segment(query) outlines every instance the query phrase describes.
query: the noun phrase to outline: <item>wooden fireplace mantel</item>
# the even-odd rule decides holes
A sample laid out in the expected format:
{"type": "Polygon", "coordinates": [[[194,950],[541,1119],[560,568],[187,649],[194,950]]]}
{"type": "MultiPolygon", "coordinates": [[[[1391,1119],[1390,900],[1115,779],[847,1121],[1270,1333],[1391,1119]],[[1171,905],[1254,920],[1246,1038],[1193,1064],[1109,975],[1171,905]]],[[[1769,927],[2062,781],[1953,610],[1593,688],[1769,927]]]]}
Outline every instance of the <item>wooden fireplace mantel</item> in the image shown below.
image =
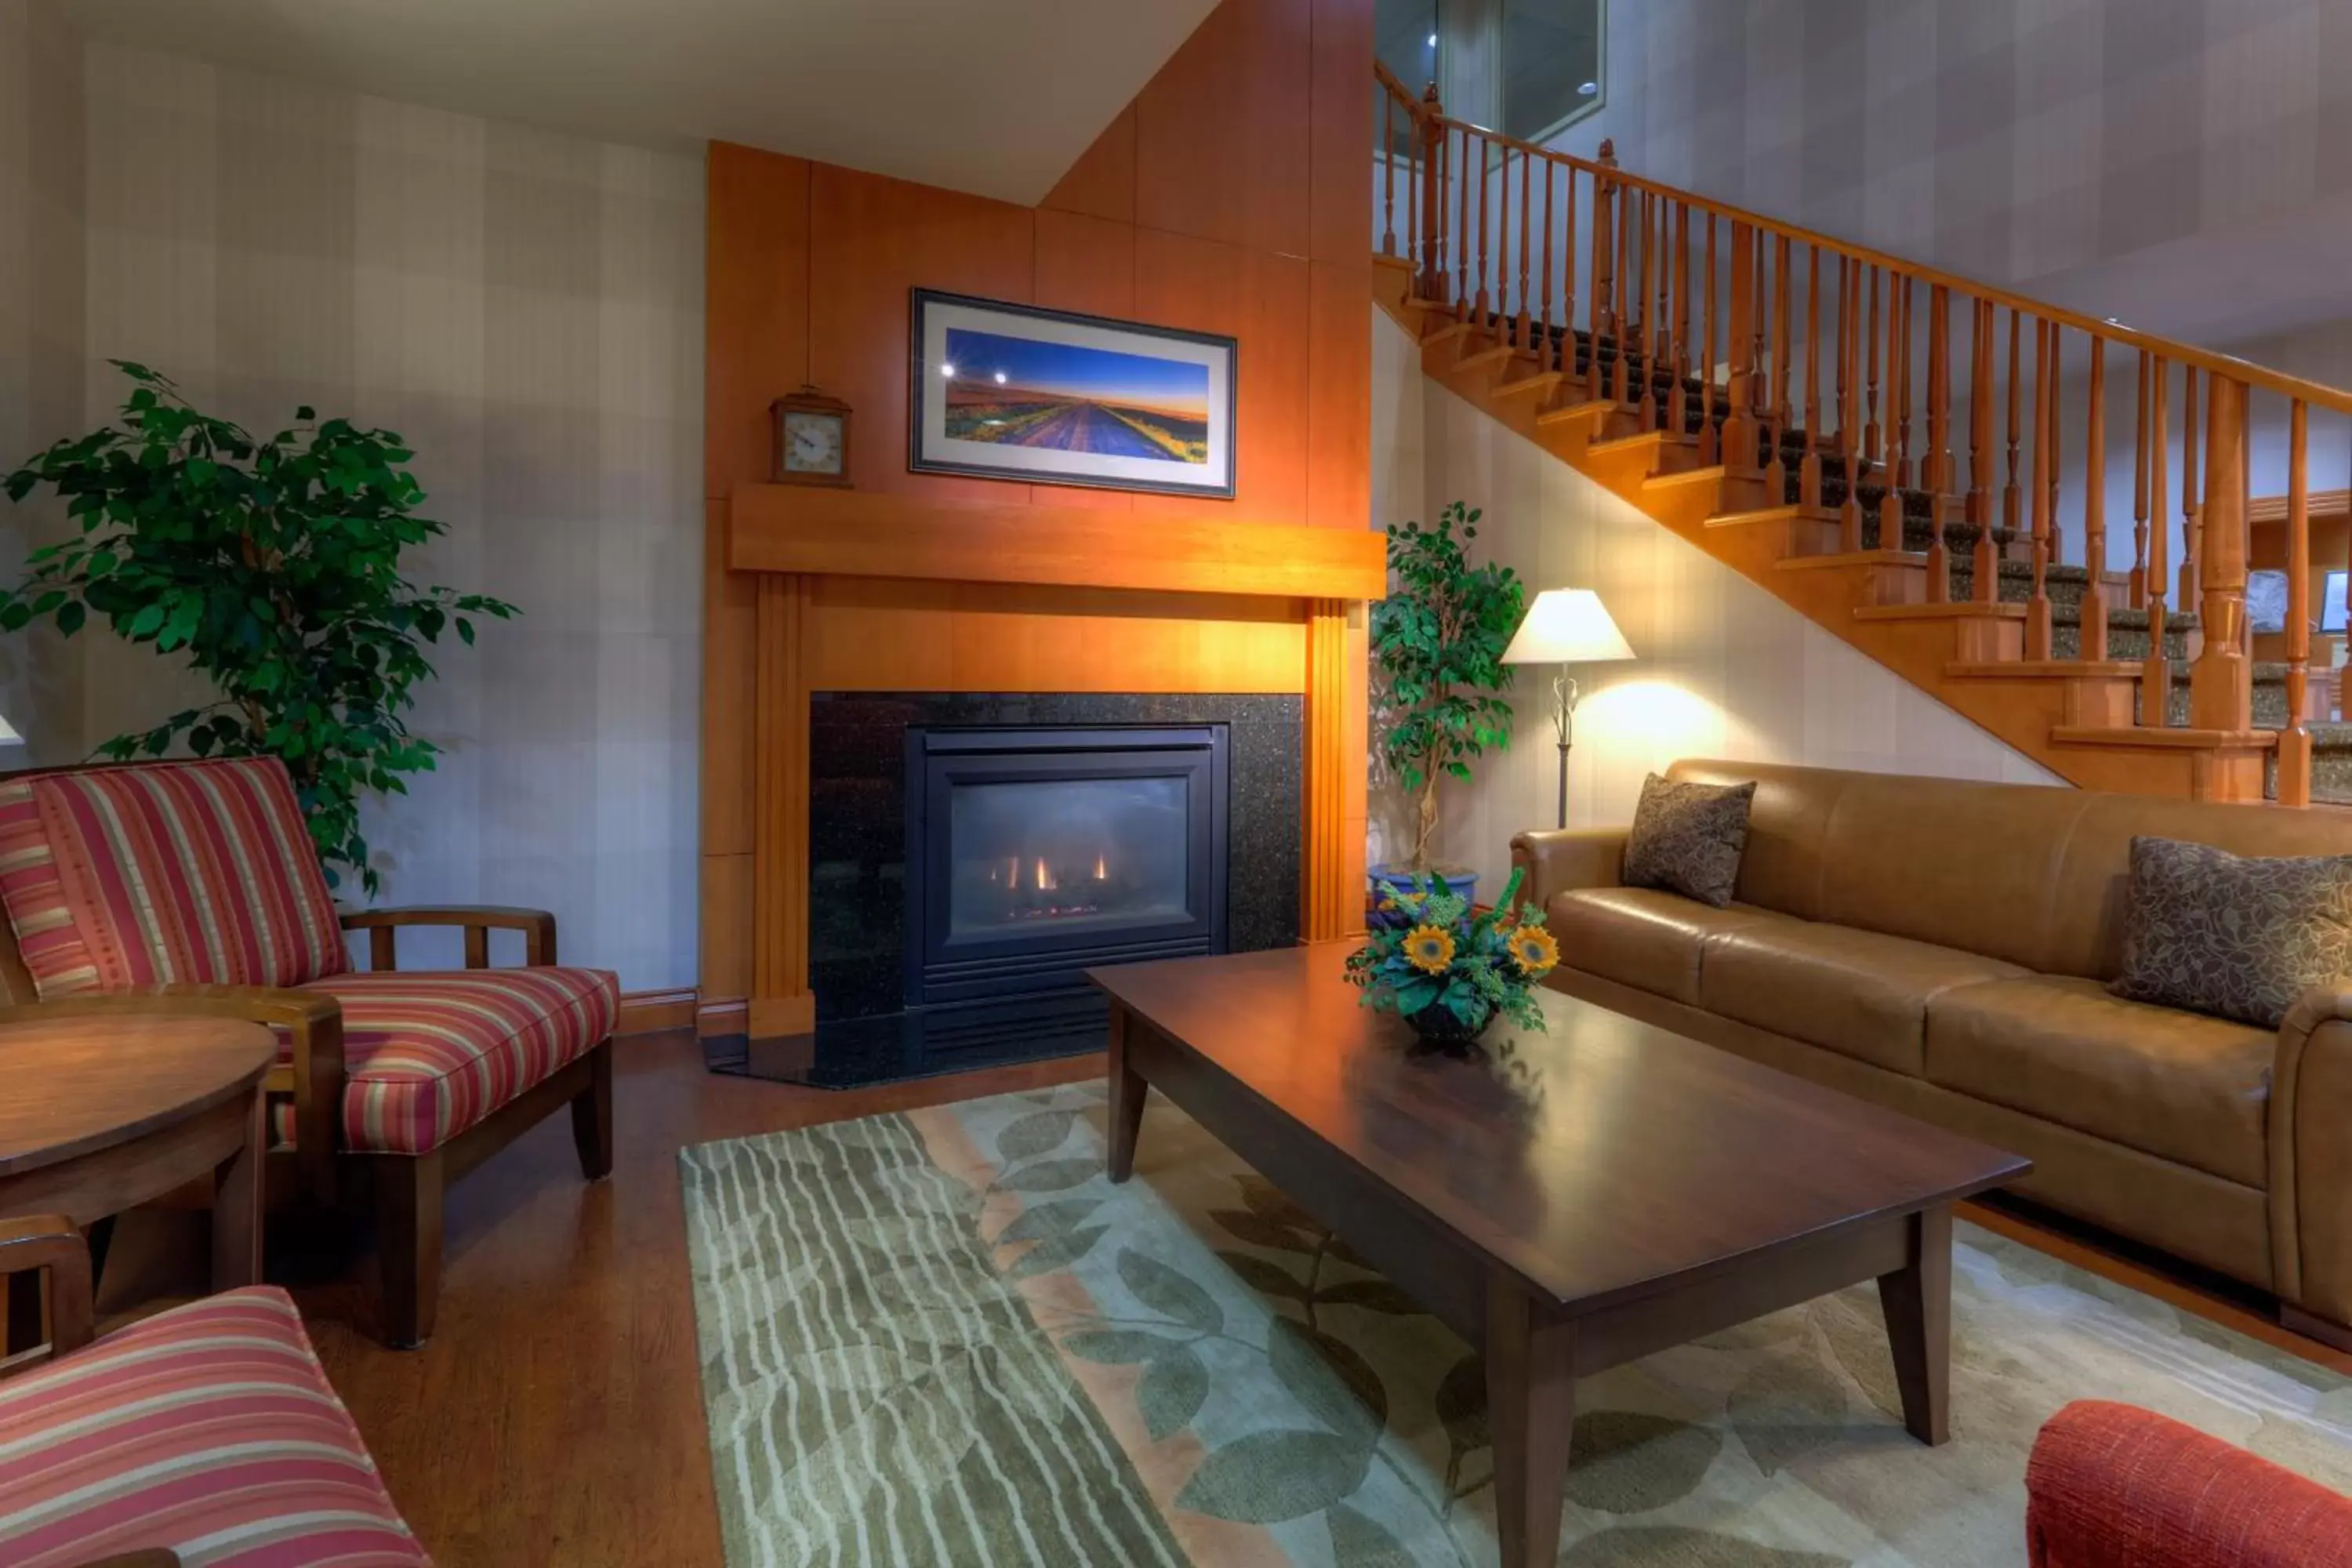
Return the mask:
{"type": "Polygon", "coordinates": [[[1360,600],[1385,595],[1384,541],[1379,532],[1246,521],[1145,517],[1129,510],[1021,504],[951,503],[899,494],[755,484],[733,491],[727,531],[727,566],[735,571],[1360,600]]]}
{"type": "Polygon", "coordinates": [[[839,650],[874,635],[847,603],[904,594],[884,657],[856,661],[859,670],[908,670],[907,646],[953,641],[956,655],[942,673],[961,689],[1048,689],[1035,681],[1093,679],[1114,668],[1125,686],[1168,678],[1150,690],[1220,690],[1236,668],[1229,661],[1186,669],[1171,650],[1215,645],[1243,605],[1252,647],[1283,650],[1246,689],[1297,691],[1304,697],[1300,932],[1310,939],[1342,935],[1361,926],[1365,761],[1366,602],[1385,594],[1385,542],[1379,531],[1250,521],[1243,517],[1169,517],[1129,510],[940,500],[929,495],[739,484],[726,502],[725,565],[756,579],[750,1031],[757,1038],[803,1034],[814,1026],[808,950],[811,670],[840,668],[839,650]],[[1089,637],[1150,639],[1123,645],[1146,657],[1099,660],[1084,668],[1027,658],[1022,638],[953,639],[924,584],[983,584],[985,590],[1068,590],[1072,614],[1095,616],[1089,637]],[[1130,623],[1100,608],[1129,592],[1155,596],[1149,614],[1130,623]]]}

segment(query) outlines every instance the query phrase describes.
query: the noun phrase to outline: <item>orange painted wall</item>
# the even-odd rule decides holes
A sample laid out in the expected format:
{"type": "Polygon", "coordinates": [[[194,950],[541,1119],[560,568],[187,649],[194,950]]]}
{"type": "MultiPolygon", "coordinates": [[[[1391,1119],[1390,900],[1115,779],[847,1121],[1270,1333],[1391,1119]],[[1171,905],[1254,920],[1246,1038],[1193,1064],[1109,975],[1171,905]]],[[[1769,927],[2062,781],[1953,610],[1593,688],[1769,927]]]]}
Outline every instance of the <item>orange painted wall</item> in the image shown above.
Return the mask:
{"type": "MultiPolygon", "coordinates": [[[[853,405],[852,479],[860,489],[968,500],[1133,509],[1139,523],[1171,515],[1349,528],[1370,527],[1370,0],[1224,0],[1034,209],[719,142],[709,147],[706,363],[706,618],[701,984],[707,999],[745,995],[750,982],[753,579],[723,571],[724,500],[731,486],[767,479],[769,400],[809,381],[853,405]],[[907,470],[908,291],[916,285],[1233,335],[1237,339],[1239,466],[1234,500],[1208,500],[912,474],[907,470]]],[[[1181,651],[1160,668],[1202,689],[1285,689],[1305,664],[1303,625],[1269,625],[1262,609],[1211,601],[1140,616],[1123,664],[1150,668],[1156,646],[1181,651]]],[[[939,635],[969,641],[977,627],[1016,647],[1098,647],[1116,621],[1089,595],[961,584],[939,635]]],[[[868,584],[816,596],[812,628],[827,647],[849,647],[881,626],[913,627],[940,605],[937,585],[868,584]]],[[[1360,846],[1364,808],[1358,781],[1346,832],[1360,846]]],[[[1363,692],[1356,680],[1349,724],[1361,733],[1363,692]]]]}

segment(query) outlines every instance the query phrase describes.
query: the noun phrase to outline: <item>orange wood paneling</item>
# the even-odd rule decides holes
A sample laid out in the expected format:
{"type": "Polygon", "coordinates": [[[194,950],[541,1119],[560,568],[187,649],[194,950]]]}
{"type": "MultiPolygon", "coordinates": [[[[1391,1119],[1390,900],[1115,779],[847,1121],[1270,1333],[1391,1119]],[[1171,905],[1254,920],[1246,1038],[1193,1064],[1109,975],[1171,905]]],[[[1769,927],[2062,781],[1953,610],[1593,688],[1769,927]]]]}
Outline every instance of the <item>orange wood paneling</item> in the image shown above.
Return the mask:
{"type": "Polygon", "coordinates": [[[1135,111],[1131,105],[1121,112],[1061,178],[1041,205],[1041,209],[1075,213],[1131,224],[1135,216],[1135,111]]]}
{"type": "Polygon", "coordinates": [[[753,727],[757,750],[757,825],[754,860],[755,895],[752,943],[754,1004],[806,997],[808,991],[807,892],[809,871],[809,719],[805,658],[808,586],[804,579],[781,573],[758,576],[758,674],[753,727]]]}
{"type": "Polygon", "coordinates": [[[699,907],[700,989],[705,1005],[749,996],[752,985],[753,856],[749,853],[702,856],[699,907]]]}
{"type": "Polygon", "coordinates": [[[852,426],[851,477],[859,489],[929,493],[941,500],[1025,500],[1027,485],[908,472],[909,291],[916,285],[1016,302],[1029,301],[1034,276],[1034,212],[1025,207],[825,165],[814,168],[810,278],[820,307],[813,312],[811,357],[816,384],[856,409],[852,426]]]}
{"type": "Polygon", "coordinates": [[[726,560],[733,571],[1297,597],[1316,594],[1370,598],[1383,587],[1383,540],[1372,532],[1287,526],[1241,526],[1229,520],[1141,519],[1113,510],[959,502],[797,486],[740,487],[732,500],[726,560]]]}
{"type": "Polygon", "coordinates": [[[766,479],[772,462],[767,405],[773,397],[794,390],[807,375],[809,162],[724,142],[712,142],[707,154],[705,494],[724,497],[731,482],[766,479]]]}
{"type": "Polygon", "coordinates": [[[741,722],[750,707],[753,677],[753,580],[725,569],[728,502],[706,499],[704,549],[705,631],[703,652],[703,769],[701,796],[701,849],[704,854],[748,853],[751,847],[752,813],[748,732],[741,722]]]}
{"type": "MultiPolygon", "coordinates": [[[[1136,99],[1136,221],[1139,226],[1299,258],[1308,253],[1311,43],[1308,0],[1223,0],[1136,99]]],[[[1360,127],[1364,142],[1370,141],[1368,108],[1360,127]]],[[[1362,71],[1369,78],[1369,47],[1362,71]]]]}
{"type": "MultiPolygon", "coordinates": [[[[1370,524],[1370,267],[1360,260],[1351,265],[1318,261],[1310,264],[1307,357],[1305,521],[1318,527],[1360,530],[1370,524]]],[[[1376,586],[1364,596],[1380,596],[1376,586]]]]}
{"type": "MultiPolygon", "coordinates": [[[[1238,459],[1236,495],[1232,503],[1180,496],[1137,495],[1137,516],[1248,518],[1295,523],[1305,519],[1307,425],[1308,265],[1304,259],[1146,229],[1137,237],[1137,310],[1142,319],[1174,327],[1230,334],[1237,340],[1237,401],[1243,413],[1236,437],[1238,459]]],[[[1369,314],[1361,326],[1369,347],[1369,314]]]]}
{"type": "Polygon", "coordinates": [[[1373,53],[1373,0],[1311,0],[1311,60],[1309,133],[1309,254],[1315,260],[1360,267],[1365,260],[1371,233],[1372,77],[1364,63],[1373,53]]]}
{"type": "Polygon", "coordinates": [[[1129,319],[1136,314],[1136,231],[1131,225],[1041,208],[1036,215],[1034,303],[1051,308],[1129,319]]]}

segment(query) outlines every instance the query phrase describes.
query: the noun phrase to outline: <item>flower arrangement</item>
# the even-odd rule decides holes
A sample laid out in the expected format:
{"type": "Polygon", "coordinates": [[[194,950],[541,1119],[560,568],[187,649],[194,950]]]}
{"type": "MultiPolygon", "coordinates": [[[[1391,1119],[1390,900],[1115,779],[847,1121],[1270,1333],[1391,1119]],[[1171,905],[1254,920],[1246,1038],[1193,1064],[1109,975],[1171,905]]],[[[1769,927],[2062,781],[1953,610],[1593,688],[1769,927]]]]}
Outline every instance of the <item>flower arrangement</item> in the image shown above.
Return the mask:
{"type": "Polygon", "coordinates": [[[1410,890],[1391,889],[1381,900],[1381,912],[1395,917],[1395,925],[1372,931],[1367,942],[1346,961],[1347,978],[1361,990],[1363,1005],[1396,1012],[1426,1039],[1465,1042],[1484,1031],[1498,1012],[1524,1027],[1539,1030],[1546,1026],[1532,987],[1558,963],[1558,948],[1537,906],[1514,904],[1525,873],[1516,868],[1494,909],[1478,913],[1438,875],[1419,879],[1410,890]]]}

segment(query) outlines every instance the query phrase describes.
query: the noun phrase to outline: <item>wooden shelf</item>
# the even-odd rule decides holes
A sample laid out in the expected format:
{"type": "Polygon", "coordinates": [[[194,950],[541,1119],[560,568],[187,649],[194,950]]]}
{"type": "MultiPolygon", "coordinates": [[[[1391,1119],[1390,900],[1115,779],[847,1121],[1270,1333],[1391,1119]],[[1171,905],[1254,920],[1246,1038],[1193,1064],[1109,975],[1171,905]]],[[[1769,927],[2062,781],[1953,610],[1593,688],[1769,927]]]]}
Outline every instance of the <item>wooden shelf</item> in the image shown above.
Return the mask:
{"type": "Polygon", "coordinates": [[[953,503],[895,493],[757,485],[736,488],[728,505],[727,565],[735,571],[1353,600],[1385,596],[1385,538],[1372,530],[1328,529],[1227,519],[1146,519],[1132,511],[1024,504],[953,503]]]}

